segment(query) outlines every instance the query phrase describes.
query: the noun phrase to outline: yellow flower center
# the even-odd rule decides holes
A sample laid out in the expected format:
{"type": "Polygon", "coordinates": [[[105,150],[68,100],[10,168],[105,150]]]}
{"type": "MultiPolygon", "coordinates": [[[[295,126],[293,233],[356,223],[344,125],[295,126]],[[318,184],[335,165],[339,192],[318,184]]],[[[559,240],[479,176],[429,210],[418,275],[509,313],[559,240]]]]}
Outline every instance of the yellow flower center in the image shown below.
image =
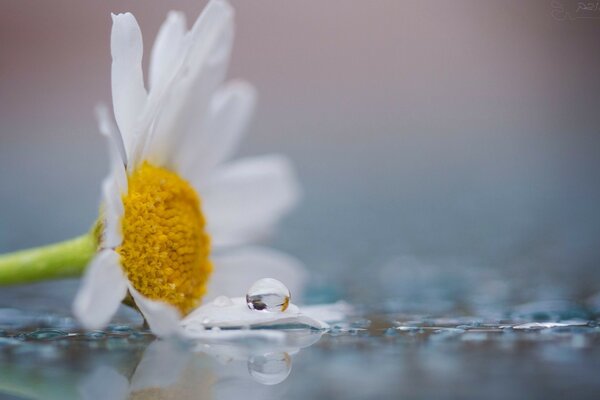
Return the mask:
{"type": "Polygon", "coordinates": [[[199,197],[190,184],[174,173],[164,168],[154,166],[146,162],[134,171],[128,178],[128,194],[123,197],[124,207],[122,222],[123,243],[117,250],[120,255],[122,264],[130,282],[140,293],[151,299],[164,301],[178,308],[184,316],[197,306],[206,289],[206,284],[212,268],[209,258],[210,246],[210,239],[204,229],[205,223],[201,210],[199,197]]]}

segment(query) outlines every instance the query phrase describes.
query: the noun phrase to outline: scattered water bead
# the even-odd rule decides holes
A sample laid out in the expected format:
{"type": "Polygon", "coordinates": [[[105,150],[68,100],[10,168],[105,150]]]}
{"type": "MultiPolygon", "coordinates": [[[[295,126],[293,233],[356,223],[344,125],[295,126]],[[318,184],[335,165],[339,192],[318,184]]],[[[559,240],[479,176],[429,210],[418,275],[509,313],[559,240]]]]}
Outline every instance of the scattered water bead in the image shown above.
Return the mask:
{"type": "Polygon", "coordinates": [[[106,337],[106,333],[102,331],[93,331],[85,333],[85,338],[89,340],[98,340],[102,339],[106,337]]]}
{"type": "Polygon", "coordinates": [[[343,327],[339,325],[335,325],[331,327],[328,332],[330,336],[338,336],[342,334],[343,332],[343,327]]]}
{"type": "Polygon", "coordinates": [[[583,326],[587,326],[587,321],[566,321],[564,322],[542,322],[544,323],[537,322],[533,322],[516,325],[511,328],[517,330],[535,330],[555,328],[574,327],[583,326]]]}
{"type": "Polygon", "coordinates": [[[246,296],[247,306],[252,310],[272,312],[282,312],[286,310],[289,304],[291,295],[289,289],[281,282],[275,279],[269,278],[257,280],[249,289],[246,296]]]}
{"type": "Polygon", "coordinates": [[[291,358],[287,352],[278,352],[276,353],[270,353],[262,355],[253,356],[248,359],[248,371],[254,380],[264,385],[275,385],[284,381],[290,374],[292,365],[291,358]]]}
{"type": "Polygon", "coordinates": [[[130,326],[126,325],[109,325],[107,328],[107,332],[112,333],[119,333],[128,334],[133,332],[133,330],[130,326]]]}
{"type": "Polygon", "coordinates": [[[65,337],[68,335],[66,332],[60,330],[54,329],[40,329],[26,335],[27,339],[40,340],[47,340],[60,338],[65,337]]]}
{"type": "Polygon", "coordinates": [[[393,336],[397,336],[397,330],[394,328],[387,328],[384,333],[384,336],[393,337],[393,336]]]}

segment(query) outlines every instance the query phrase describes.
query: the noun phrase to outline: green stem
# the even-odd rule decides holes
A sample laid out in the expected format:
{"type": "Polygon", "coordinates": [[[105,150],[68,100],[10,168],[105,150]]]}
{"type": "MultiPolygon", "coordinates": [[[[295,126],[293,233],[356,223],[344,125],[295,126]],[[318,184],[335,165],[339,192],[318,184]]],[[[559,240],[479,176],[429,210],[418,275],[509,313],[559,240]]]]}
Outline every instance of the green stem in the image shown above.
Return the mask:
{"type": "Polygon", "coordinates": [[[19,251],[12,253],[0,255],[0,285],[6,285],[30,283],[45,280],[58,279],[81,276],[87,265],[96,253],[97,243],[93,232],[62,242],[46,246],[19,251]]]}

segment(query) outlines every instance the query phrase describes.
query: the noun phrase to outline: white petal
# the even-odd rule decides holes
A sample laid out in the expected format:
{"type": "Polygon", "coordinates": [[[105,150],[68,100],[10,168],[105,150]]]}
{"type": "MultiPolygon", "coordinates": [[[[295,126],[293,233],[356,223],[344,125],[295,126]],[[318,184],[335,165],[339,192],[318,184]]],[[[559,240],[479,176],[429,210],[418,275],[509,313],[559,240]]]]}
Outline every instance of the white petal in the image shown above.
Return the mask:
{"type": "Polygon", "coordinates": [[[268,235],[280,218],[293,208],[299,199],[299,187],[290,162],[285,156],[271,155],[239,160],[217,169],[199,189],[203,202],[202,206],[207,219],[207,226],[213,240],[214,246],[224,246],[258,241],[268,235]]]}
{"type": "Polygon", "coordinates": [[[124,213],[124,207],[119,189],[115,178],[109,176],[104,181],[102,186],[103,208],[104,226],[103,235],[101,243],[102,248],[114,248],[121,244],[122,242],[121,220],[124,213]]]}
{"type": "Polygon", "coordinates": [[[303,329],[282,330],[266,329],[215,330],[211,329],[205,329],[190,337],[202,340],[195,346],[194,351],[202,352],[210,355],[220,361],[247,361],[252,355],[285,352],[289,354],[296,354],[300,349],[308,347],[317,342],[324,335],[322,331],[303,329]],[[254,345],[248,346],[249,341],[254,345]]]}
{"type": "Polygon", "coordinates": [[[126,294],[127,286],[126,279],[122,271],[119,261],[119,255],[112,250],[104,250],[98,253],[87,268],[80,287],[73,304],[73,313],[85,328],[90,329],[99,329],[105,326],[110,320],[118,308],[122,300],[126,294]]]}
{"type": "Polygon", "coordinates": [[[317,329],[325,329],[330,326],[324,322],[313,319],[303,314],[298,307],[290,303],[287,309],[283,312],[266,312],[250,310],[246,303],[245,298],[240,297],[231,299],[231,305],[224,306],[211,302],[200,307],[195,310],[181,321],[184,328],[189,325],[197,325],[198,321],[207,327],[219,327],[223,328],[242,327],[261,327],[279,325],[303,325],[317,329]]]}
{"type": "Polygon", "coordinates": [[[129,392],[129,384],[128,380],[114,369],[106,366],[100,366],[93,371],[80,385],[78,389],[82,399],[87,400],[107,399],[122,400],[127,399],[129,392]]]}
{"type": "Polygon", "coordinates": [[[111,172],[115,178],[121,193],[127,193],[127,186],[128,186],[126,173],[127,157],[122,137],[118,129],[114,124],[105,105],[98,105],[96,108],[96,114],[98,121],[100,132],[107,138],[109,151],[109,156],[111,167],[111,172]]]}
{"type": "Polygon", "coordinates": [[[183,63],[159,101],[160,109],[157,119],[154,123],[142,158],[147,159],[158,165],[170,165],[176,146],[183,138],[201,129],[211,97],[225,76],[233,41],[233,10],[230,5],[222,1],[212,1],[204,10],[185,39],[188,47],[183,63]]]}
{"type": "Polygon", "coordinates": [[[165,388],[177,382],[180,378],[190,358],[190,352],[183,350],[179,342],[170,341],[156,340],[145,349],[142,359],[138,365],[131,380],[131,390],[135,391],[153,387],[165,388]]]}
{"type": "Polygon", "coordinates": [[[111,78],[114,113],[119,128],[123,136],[125,148],[129,157],[136,130],[136,125],[146,101],[146,92],[143,81],[142,62],[143,46],[141,32],[134,16],[130,13],[113,15],[113,25],[111,37],[112,69],[111,78]]]}
{"type": "Polygon", "coordinates": [[[240,141],[254,109],[256,101],[256,91],[250,84],[240,81],[235,81],[229,83],[220,89],[213,97],[210,104],[208,114],[202,128],[190,136],[182,143],[176,163],[180,172],[184,176],[195,179],[196,182],[202,182],[212,169],[221,162],[231,157],[240,141]]]}
{"type": "Polygon", "coordinates": [[[183,44],[183,39],[186,32],[186,27],[185,16],[182,12],[170,11],[165,21],[161,27],[155,40],[151,55],[149,67],[149,76],[150,90],[157,86],[160,80],[168,80],[175,71],[174,64],[183,44]]]}
{"type": "Polygon", "coordinates": [[[180,325],[180,321],[181,317],[179,311],[174,307],[164,302],[152,300],[147,298],[140,293],[129,283],[129,290],[137,306],[144,316],[152,332],[159,337],[167,337],[179,334],[181,332],[180,325]]]}
{"type": "MultiPolygon", "coordinates": [[[[184,332],[185,338],[198,340],[200,343],[196,346],[195,351],[203,352],[211,355],[220,360],[242,359],[240,352],[237,348],[232,351],[222,347],[232,343],[248,343],[244,340],[250,341],[255,344],[260,341],[265,345],[280,345],[285,343],[287,335],[285,331],[281,330],[252,330],[244,329],[234,330],[202,329],[193,329],[202,325],[199,321],[186,321],[184,332]]],[[[248,349],[247,346],[242,345],[242,351],[248,349]]]]}
{"type": "Polygon", "coordinates": [[[353,306],[343,301],[339,301],[331,304],[323,304],[304,306],[302,308],[303,313],[313,318],[330,323],[343,321],[354,312],[353,306]]]}
{"type": "Polygon", "coordinates": [[[300,297],[307,279],[307,273],[303,263],[287,254],[271,249],[260,247],[246,247],[225,252],[221,255],[216,254],[211,258],[214,266],[208,285],[207,293],[204,298],[208,301],[222,295],[232,297],[245,296],[247,291],[254,282],[263,278],[274,278],[284,283],[291,292],[292,300],[300,297]]]}

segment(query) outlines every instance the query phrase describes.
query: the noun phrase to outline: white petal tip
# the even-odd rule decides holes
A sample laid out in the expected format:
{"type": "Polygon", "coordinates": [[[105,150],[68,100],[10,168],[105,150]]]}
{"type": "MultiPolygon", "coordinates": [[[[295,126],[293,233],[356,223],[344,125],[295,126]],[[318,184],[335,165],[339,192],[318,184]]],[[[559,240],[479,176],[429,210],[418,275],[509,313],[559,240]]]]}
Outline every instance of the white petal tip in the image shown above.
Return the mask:
{"type": "Polygon", "coordinates": [[[148,299],[140,293],[129,283],[129,291],[134,299],[138,307],[144,316],[152,332],[157,336],[163,338],[181,335],[180,323],[181,316],[178,310],[174,307],[164,302],[148,299]]]}
{"type": "Polygon", "coordinates": [[[73,314],[85,329],[98,329],[106,326],[118,308],[121,301],[125,295],[126,289],[126,281],[120,267],[117,254],[111,250],[103,250],[94,259],[87,268],[79,290],[73,304],[73,314]]]}

